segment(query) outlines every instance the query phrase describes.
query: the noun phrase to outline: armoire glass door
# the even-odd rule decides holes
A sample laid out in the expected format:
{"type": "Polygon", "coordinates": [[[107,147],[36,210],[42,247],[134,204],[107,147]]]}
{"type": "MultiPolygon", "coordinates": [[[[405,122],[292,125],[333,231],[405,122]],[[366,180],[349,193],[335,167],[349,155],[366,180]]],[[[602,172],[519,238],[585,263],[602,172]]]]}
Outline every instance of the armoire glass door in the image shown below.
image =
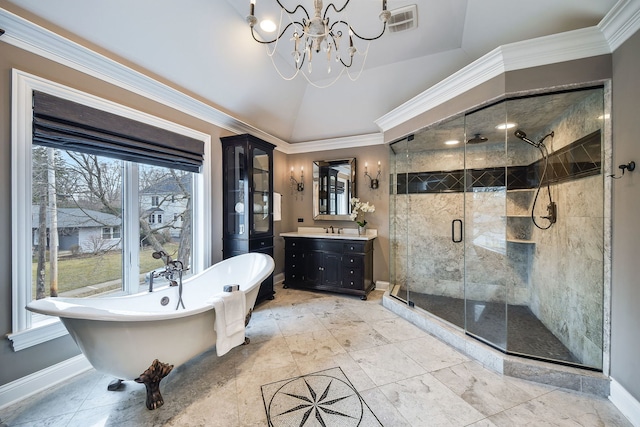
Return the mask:
{"type": "Polygon", "coordinates": [[[253,199],[252,213],[253,217],[253,224],[252,235],[268,234],[272,233],[271,228],[270,214],[272,207],[270,185],[270,155],[260,148],[252,147],[251,152],[252,159],[253,199]]]}

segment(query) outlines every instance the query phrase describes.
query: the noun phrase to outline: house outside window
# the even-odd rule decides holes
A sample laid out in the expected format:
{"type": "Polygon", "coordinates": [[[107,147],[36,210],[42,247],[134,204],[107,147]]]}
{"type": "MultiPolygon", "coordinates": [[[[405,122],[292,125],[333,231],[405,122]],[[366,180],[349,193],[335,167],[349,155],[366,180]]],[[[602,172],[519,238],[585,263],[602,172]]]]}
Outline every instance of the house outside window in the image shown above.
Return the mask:
{"type": "Polygon", "coordinates": [[[152,196],[151,199],[151,205],[155,207],[159,206],[159,197],[157,196],[152,196]]]}
{"type": "Polygon", "coordinates": [[[103,227],[102,232],[102,239],[107,240],[115,239],[119,239],[120,237],[120,227],[103,227]]]}
{"type": "MultiPolygon", "coordinates": [[[[202,270],[209,257],[209,242],[201,237],[208,234],[209,221],[204,208],[208,186],[209,167],[204,164],[202,173],[189,172],[179,169],[119,159],[86,151],[67,150],[44,145],[32,138],[31,119],[33,90],[45,91],[81,104],[110,108],[124,117],[134,117],[164,126],[169,130],[183,132],[211,143],[208,136],[145,115],[135,111],[14,70],[14,83],[18,88],[12,107],[12,114],[25,116],[12,138],[12,150],[16,153],[12,169],[12,200],[14,240],[13,260],[12,281],[13,316],[12,331],[9,335],[15,352],[68,333],[58,320],[28,312],[24,307],[32,299],[70,295],[98,297],[107,294],[133,294],[145,288],[144,273],[162,266],[162,261],[151,257],[153,251],[163,250],[192,267],[186,274],[193,274],[202,270]],[[184,176],[189,176],[189,186],[176,185],[180,192],[172,195],[177,200],[188,200],[190,224],[172,225],[166,229],[153,228],[144,213],[146,208],[139,194],[160,180],[185,180],[184,176]],[[51,271],[57,271],[57,280],[51,280],[51,271]]],[[[162,213],[154,215],[156,227],[163,220],[162,213]]],[[[146,199],[160,204],[162,197],[146,199]]]]}

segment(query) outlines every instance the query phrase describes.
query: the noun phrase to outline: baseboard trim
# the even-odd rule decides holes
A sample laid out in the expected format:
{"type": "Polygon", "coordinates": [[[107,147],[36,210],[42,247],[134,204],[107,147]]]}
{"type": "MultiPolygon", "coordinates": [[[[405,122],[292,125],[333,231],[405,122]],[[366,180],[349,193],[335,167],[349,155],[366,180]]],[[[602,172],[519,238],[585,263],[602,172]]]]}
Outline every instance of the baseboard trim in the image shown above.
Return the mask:
{"type": "Polygon", "coordinates": [[[57,384],[88,370],[93,368],[83,354],[74,357],[4,385],[0,387],[0,410],[10,405],[57,384]]]}
{"type": "Polygon", "coordinates": [[[640,427],[640,402],[633,397],[624,387],[613,378],[611,378],[609,399],[635,427],[640,427]]]}
{"type": "Polygon", "coordinates": [[[282,286],[283,282],[284,284],[285,277],[284,273],[279,273],[275,275],[274,275],[273,279],[274,283],[274,287],[278,288],[282,286]]]}

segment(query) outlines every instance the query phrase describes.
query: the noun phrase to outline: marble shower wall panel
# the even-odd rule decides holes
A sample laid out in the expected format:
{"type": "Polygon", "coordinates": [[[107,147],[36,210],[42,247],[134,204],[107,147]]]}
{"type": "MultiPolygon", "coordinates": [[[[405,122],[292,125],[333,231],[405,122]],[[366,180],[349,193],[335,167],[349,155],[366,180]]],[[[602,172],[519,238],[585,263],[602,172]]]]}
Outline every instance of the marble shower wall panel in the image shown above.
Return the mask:
{"type": "Polygon", "coordinates": [[[434,295],[439,295],[460,298],[464,298],[463,279],[463,243],[453,243],[451,235],[451,222],[455,219],[462,219],[463,193],[433,193],[431,194],[414,194],[407,196],[409,201],[410,213],[407,223],[408,268],[407,275],[407,282],[410,291],[434,295]]]}
{"type": "Polygon", "coordinates": [[[550,231],[535,230],[536,249],[532,276],[535,305],[531,307],[542,322],[587,366],[601,367],[602,361],[603,325],[603,238],[603,225],[602,196],[598,197],[598,189],[602,189],[602,174],[557,185],[552,187],[555,200],[558,200],[558,221],[550,231]]]}
{"type": "Polygon", "coordinates": [[[455,149],[429,150],[430,151],[419,153],[411,153],[410,158],[410,172],[441,171],[452,171],[464,169],[464,153],[461,149],[457,148],[455,149]]]}
{"type": "MultiPolygon", "coordinates": [[[[536,242],[532,266],[531,309],[546,326],[586,365],[601,368],[603,351],[604,233],[604,199],[603,174],[559,183],[552,186],[552,195],[558,206],[558,221],[549,231],[534,229],[533,238],[536,242]]],[[[603,94],[601,90],[596,90],[577,105],[573,106],[545,131],[555,131],[555,136],[549,146],[555,151],[601,128],[603,111],[603,94]]],[[[537,215],[543,215],[546,199],[540,198],[537,215]]]]}
{"type": "Polygon", "coordinates": [[[603,89],[595,89],[590,93],[580,102],[570,107],[563,115],[559,116],[558,120],[552,123],[542,132],[535,137],[537,139],[554,130],[555,136],[544,141],[550,153],[554,152],[583,137],[603,128],[604,118],[603,89]]]}
{"type": "Polygon", "coordinates": [[[506,208],[506,193],[503,186],[499,188],[486,189],[466,193],[465,239],[466,249],[465,256],[466,298],[478,301],[518,304],[529,304],[529,251],[527,245],[511,244],[506,242],[507,232],[505,212],[506,208]]]}

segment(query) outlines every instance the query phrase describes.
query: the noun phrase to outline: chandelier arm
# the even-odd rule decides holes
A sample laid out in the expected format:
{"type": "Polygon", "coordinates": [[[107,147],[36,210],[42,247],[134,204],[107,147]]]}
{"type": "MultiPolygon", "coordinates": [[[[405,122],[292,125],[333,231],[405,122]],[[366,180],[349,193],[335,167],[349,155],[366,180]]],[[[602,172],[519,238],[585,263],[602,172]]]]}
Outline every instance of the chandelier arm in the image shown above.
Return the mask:
{"type": "Polygon", "coordinates": [[[307,19],[310,19],[310,16],[308,12],[305,7],[301,5],[297,5],[292,11],[287,9],[281,2],[280,0],[276,0],[277,4],[279,5],[281,9],[288,13],[290,15],[291,15],[295,14],[298,9],[302,9],[306,15],[307,19]]]}
{"type": "Polygon", "coordinates": [[[359,35],[347,22],[341,20],[333,23],[330,28],[330,31],[333,31],[333,27],[337,25],[338,24],[343,24],[347,26],[353,34],[355,36],[360,40],[369,41],[377,40],[378,39],[385,33],[387,24],[385,21],[383,24],[383,28],[379,35],[370,38],[359,35]]]}
{"type": "Polygon", "coordinates": [[[259,43],[264,44],[270,44],[275,42],[281,38],[291,25],[298,25],[303,27],[302,23],[295,21],[297,22],[291,22],[282,30],[278,36],[271,40],[265,41],[258,39],[255,35],[254,29],[255,28],[251,27],[251,34],[254,40],[259,43]]]}
{"type": "Polygon", "coordinates": [[[343,6],[339,9],[337,9],[334,3],[330,3],[325,9],[324,15],[323,18],[326,19],[330,7],[334,7],[333,8],[336,13],[340,13],[346,8],[350,1],[351,0],[347,0],[343,6]]]}
{"type": "Polygon", "coordinates": [[[341,56],[339,60],[339,62],[346,68],[350,68],[353,64],[353,57],[350,57],[350,61],[349,64],[345,63],[342,58],[341,56]]]}

